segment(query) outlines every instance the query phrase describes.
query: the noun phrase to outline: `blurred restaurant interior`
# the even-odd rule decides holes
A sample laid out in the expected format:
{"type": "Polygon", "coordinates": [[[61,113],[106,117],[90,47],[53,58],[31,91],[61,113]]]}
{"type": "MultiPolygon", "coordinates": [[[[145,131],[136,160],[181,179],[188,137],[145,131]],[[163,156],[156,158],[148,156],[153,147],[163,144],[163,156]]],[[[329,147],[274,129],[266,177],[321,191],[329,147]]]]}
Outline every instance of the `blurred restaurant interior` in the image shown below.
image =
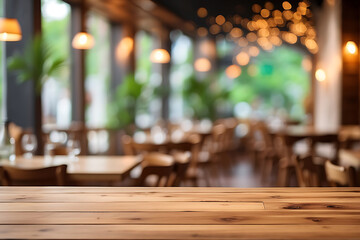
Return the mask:
{"type": "Polygon", "coordinates": [[[66,165],[63,185],[98,186],[190,186],[228,187],[331,186],[337,185],[359,186],[360,150],[360,79],[358,46],[360,37],[359,2],[334,0],[259,0],[253,1],[173,0],[0,0],[1,75],[1,118],[4,124],[0,136],[1,173],[3,185],[13,185],[18,179],[22,184],[31,185],[31,181],[11,174],[11,169],[25,170],[66,165]],[[114,172],[118,166],[120,173],[116,177],[114,172]]]}
{"type": "Polygon", "coordinates": [[[360,40],[360,0],[76,0],[0,0],[0,239],[203,239],[360,239],[360,60],[358,51],[360,40]]]}

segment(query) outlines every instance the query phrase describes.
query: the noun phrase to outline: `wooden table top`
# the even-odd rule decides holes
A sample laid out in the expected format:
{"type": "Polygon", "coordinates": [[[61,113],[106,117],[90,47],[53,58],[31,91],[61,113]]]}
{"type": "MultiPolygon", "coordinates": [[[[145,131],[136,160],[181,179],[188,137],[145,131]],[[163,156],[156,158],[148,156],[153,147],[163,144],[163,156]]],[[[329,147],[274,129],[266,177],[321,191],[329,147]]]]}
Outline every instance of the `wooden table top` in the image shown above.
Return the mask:
{"type": "Polygon", "coordinates": [[[0,187],[0,239],[360,239],[360,188],[264,188],[250,189],[228,188],[161,188],[59,187],[0,187]]]}
{"type": "Polygon", "coordinates": [[[43,156],[35,156],[34,158],[28,159],[18,156],[14,162],[0,160],[0,165],[8,165],[28,169],[33,169],[65,164],[68,166],[67,171],[68,176],[71,180],[80,181],[84,180],[107,181],[119,181],[133,169],[141,163],[141,158],[136,156],[80,156],[75,159],[70,158],[67,156],[57,156],[50,158],[46,158],[43,156]]]}

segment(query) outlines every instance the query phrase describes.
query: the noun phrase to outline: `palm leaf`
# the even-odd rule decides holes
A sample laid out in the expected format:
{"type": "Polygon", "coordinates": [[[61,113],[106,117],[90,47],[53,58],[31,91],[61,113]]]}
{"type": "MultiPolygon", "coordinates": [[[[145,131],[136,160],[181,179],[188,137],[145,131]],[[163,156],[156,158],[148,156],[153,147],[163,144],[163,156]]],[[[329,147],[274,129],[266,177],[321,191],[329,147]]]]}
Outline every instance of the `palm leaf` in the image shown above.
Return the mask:
{"type": "Polygon", "coordinates": [[[65,65],[65,60],[62,58],[57,58],[53,59],[53,51],[51,47],[47,45],[41,36],[37,34],[32,41],[28,42],[22,54],[18,53],[8,59],[8,69],[15,72],[17,75],[19,82],[32,81],[34,82],[35,87],[37,94],[40,94],[43,85],[47,78],[47,77],[52,76],[60,71],[65,65]]]}

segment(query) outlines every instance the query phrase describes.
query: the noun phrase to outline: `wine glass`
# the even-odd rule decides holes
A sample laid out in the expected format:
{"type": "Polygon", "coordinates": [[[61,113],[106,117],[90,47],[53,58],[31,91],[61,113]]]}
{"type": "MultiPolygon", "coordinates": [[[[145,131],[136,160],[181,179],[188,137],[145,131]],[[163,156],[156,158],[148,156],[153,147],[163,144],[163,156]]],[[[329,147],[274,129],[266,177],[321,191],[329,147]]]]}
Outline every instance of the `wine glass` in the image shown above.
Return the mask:
{"type": "Polygon", "coordinates": [[[33,154],[37,148],[37,140],[35,135],[30,133],[28,134],[24,134],[21,140],[23,150],[25,151],[24,156],[26,158],[32,158],[33,154]]]}
{"type": "Polygon", "coordinates": [[[68,154],[71,158],[76,159],[76,158],[81,152],[81,145],[79,140],[73,139],[69,139],[67,142],[67,146],[68,154]]]}

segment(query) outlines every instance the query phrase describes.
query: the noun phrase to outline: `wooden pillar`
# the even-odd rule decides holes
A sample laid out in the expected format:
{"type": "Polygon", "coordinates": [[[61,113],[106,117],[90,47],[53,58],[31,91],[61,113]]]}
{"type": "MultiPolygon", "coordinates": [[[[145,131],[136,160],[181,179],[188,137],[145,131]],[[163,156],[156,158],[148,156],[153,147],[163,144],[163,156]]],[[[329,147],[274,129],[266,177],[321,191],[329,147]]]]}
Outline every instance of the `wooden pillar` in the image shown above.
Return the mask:
{"type": "Polygon", "coordinates": [[[360,86],[359,81],[360,77],[359,64],[359,54],[353,55],[348,54],[345,50],[345,46],[348,41],[354,41],[359,48],[360,38],[360,2],[356,0],[351,0],[347,1],[343,0],[342,3],[342,53],[343,51],[342,60],[343,69],[342,76],[342,124],[353,124],[358,125],[360,122],[360,86]]]}
{"type": "MultiPolygon", "coordinates": [[[[85,112],[86,106],[85,97],[85,58],[86,50],[79,49],[75,49],[71,47],[71,90],[72,112],[72,121],[77,123],[80,125],[82,132],[80,142],[81,140],[81,147],[82,149],[81,154],[87,154],[87,136],[86,131],[85,112]]],[[[77,4],[75,5],[71,5],[71,39],[73,39],[76,34],[81,31],[85,31],[86,18],[85,13],[86,12],[85,5],[81,4],[77,4]]]]}
{"type": "MultiPolygon", "coordinates": [[[[169,115],[170,113],[169,109],[170,93],[170,74],[171,60],[169,63],[165,63],[161,64],[160,71],[162,82],[163,93],[161,101],[162,103],[162,108],[161,115],[162,119],[167,120],[169,119],[169,115]]],[[[165,30],[162,35],[160,40],[161,48],[167,50],[170,55],[171,55],[171,42],[168,30],[165,30]]]]}
{"type": "Polygon", "coordinates": [[[135,27],[127,24],[121,25],[115,23],[111,23],[111,54],[111,85],[112,93],[115,93],[116,89],[122,82],[125,77],[130,74],[134,74],[135,68],[135,53],[134,49],[135,27]]]}
{"type": "MultiPolygon", "coordinates": [[[[71,47],[71,80],[72,86],[71,90],[72,96],[72,120],[78,122],[85,123],[85,51],[87,50],[75,49],[71,47]]],[[[81,5],[71,5],[71,35],[72,39],[76,34],[84,29],[85,17],[81,5]]]]}
{"type": "MultiPolygon", "coordinates": [[[[134,74],[135,68],[135,53],[134,49],[135,45],[135,27],[128,24],[119,25],[118,23],[111,23],[110,51],[111,75],[111,79],[110,84],[111,88],[110,91],[112,95],[111,97],[114,102],[114,97],[119,86],[123,81],[126,76],[130,74],[134,74]]],[[[111,136],[109,154],[124,154],[121,148],[121,144],[117,143],[121,142],[122,132],[120,131],[112,131],[111,136]]]]}
{"type": "MultiPolygon", "coordinates": [[[[16,74],[9,71],[4,66],[4,77],[3,81],[5,93],[3,94],[5,103],[6,110],[3,117],[15,123],[23,128],[31,128],[37,136],[38,142],[38,154],[43,153],[42,130],[42,118],[41,99],[40,95],[36,95],[34,85],[32,81],[25,82],[20,84],[17,79],[16,74]]],[[[41,32],[41,1],[39,0],[28,1],[18,0],[4,0],[4,16],[10,18],[17,18],[22,30],[22,40],[18,42],[4,42],[4,51],[5,59],[14,55],[15,53],[24,51],[25,47],[33,38],[35,34],[41,32]]]]}

